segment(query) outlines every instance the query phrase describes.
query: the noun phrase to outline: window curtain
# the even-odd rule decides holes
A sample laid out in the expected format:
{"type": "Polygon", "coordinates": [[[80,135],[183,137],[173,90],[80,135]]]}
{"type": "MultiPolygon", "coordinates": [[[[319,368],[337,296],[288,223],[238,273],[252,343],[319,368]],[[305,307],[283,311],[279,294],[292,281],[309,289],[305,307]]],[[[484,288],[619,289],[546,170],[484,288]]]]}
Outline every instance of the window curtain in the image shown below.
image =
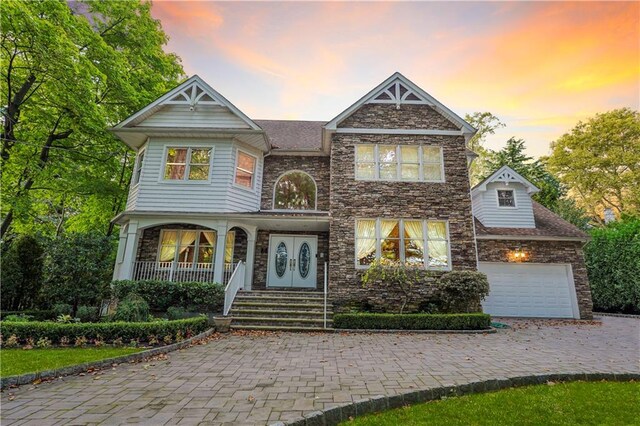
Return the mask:
{"type": "Polygon", "coordinates": [[[380,220],[381,225],[381,229],[380,230],[382,239],[386,239],[391,233],[398,224],[398,221],[380,220]]]}
{"type": "Polygon", "coordinates": [[[418,248],[424,251],[424,242],[422,225],[422,221],[404,221],[404,227],[411,240],[418,246],[418,248]]]}
{"type": "Polygon", "coordinates": [[[231,231],[227,233],[225,244],[225,257],[224,262],[228,264],[233,263],[233,259],[235,239],[235,231],[231,231]]]}
{"type": "Polygon", "coordinates": [[[356,220],[356,233],[357,259],[361,259],[369,255],[374,252],[376,248],[375,229],[375,220],[356,220]]]}
{"type": "MultiPolygon", "coordinates": [[[[180,244],[179,255],[183,253],[188,250],[190,246],[194,246],[197,235],[197,231],[184,231],[184,230],[180,232],[180,244]]],[[[191,263],[190,261],[187,263],[191,263]]]]}
{"type": "Polygon", "coordinates": [[[171,262],[174,260],[176,252],[177,232],[175,231],[163,231],[162,236],[161,250],[159,260],[161,262],[171,262]]]}
{"type": "Polygon", "coordinates": [[[430,265],[438,266],[446,266],[448,262],[448,252],[447,245],[446,224],[443,222],[427,222],[430,265]]]}
{"type": "MultiPolygon", "coordinates": [[[[206,240],[208,244],[215,247],[216,237],[216,233],[212,231],[205,231],[207,232],[202,232],[202,235],[204,235],[206,240]]],[[[201,244],[203,243],[202,241],[201,244]]]]}

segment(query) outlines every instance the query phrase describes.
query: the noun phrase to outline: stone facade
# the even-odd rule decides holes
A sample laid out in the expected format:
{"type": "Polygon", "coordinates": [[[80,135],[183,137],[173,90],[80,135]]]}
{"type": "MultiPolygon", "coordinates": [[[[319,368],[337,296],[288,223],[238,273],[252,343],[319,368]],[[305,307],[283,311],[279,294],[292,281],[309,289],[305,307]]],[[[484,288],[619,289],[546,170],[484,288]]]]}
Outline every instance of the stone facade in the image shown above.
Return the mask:
{"type": "MultiPolygon", "coordinates": [[[[465,143],[464,136],[423,136],[352,134],[335,134],[332,139],[331,160],[331,195],[330,256],[330,295],[336,306],[367,300],[376,305],[398,305],[400,295],[374,288],[363,288],[360,279],[363,271],[355,267],[355,218],[385,218],[396,219],[405,218],[443,220],[448,221],[451,252],[451,262],[453,270],[476,270],[477,266],[465,143]],[[355,147],[357,143],[442,146],[443,150],[445,183],[407,182],[356,181],[354,172],[355,147]]],[[[421,128],[449,130],[456,127],[428,106],[402,105],[400,109],[388,104],[372,104],[363,106],[338,127],[381,128],[421,128]]],[[[425,286],[417,290],[427,303],[433,290],[427,283],[442,273],[425,272],[425,286]]]]}
{"type": "MultiPolygon", "coordinates": [[[[306,235],[315,235],[318,237],[317,276],[316,290],[322,291],[324,283],[324,262],[329,260],[329,234],[326,232],[288,232],[260,230],[257,234],[252,290],[263,290],[267,289],[266,284],[268,270],[269,252],[269,238],[271,234],[306,235]],[[322,253],[325,257],[320,257],[322,253]]],[[[296,290],[296,288],[287,288],[287,290],[296,290]]]]}
{"type": "Polygon", "coordinates": [[[486,240],[482,239],[477,241],[479,261],[492,262],[510,262],[509,253],[518,248],[529,254],[524,263],[556,263],[571,264],[580,315],[580,319],[592,319],[592,301],[583,252],[583,243],[578,241],[535,241],[513,240],[486,240]]]}
{"type": "Polygon", "coordinates": [[[329,211],[329,204],[330,162],[329,157],[309,156],[286,156],[275,155],[265,157],[264,162],[263,180],[261,202],[261,210],[269,210],[273,209],[273,205],[274,187],[277,180],[283,173],[293,170],[300,170],[306,172],[315,180],[317,187],[317,210],[322,211],[329,211]]]}

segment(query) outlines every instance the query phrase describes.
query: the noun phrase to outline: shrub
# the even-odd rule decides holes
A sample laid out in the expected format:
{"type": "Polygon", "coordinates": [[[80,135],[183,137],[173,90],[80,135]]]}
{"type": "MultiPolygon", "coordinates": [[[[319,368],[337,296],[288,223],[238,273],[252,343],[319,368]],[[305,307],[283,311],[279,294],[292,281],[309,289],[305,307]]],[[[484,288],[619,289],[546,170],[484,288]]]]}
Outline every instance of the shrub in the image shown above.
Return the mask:
{"type": "Polygon", "coordinates": [[[114,298],[122,299],[131,293],[136,293],[146,300],[152,310],[165,312],[171,307],[186,307],[189,311],[204,312],[220,312],[224,304],[224,287],[219,283],[196,282],[176,282],[149,280],[134,281],[126,280],[112,282],[112,294],[114,298]]]}
{"type": "Polygon", "coordinates": [[[391,261],[383,259],[373,261],[364,273],[361,279],[363,286],[375,285],[388,288],[399,292],[401,296],[401,301],[400,305],[397,309],[401,315],[404,311],[405,307],[416,297],[416,292],[417,284],[421,281],[426,272],[418,268],[405,265],[404,263],[391,261]]]}
{"type": "Polygon", "coordinates": [[[487,277],[484,273],[472,271],[453,271],[445,274],[440,278],[437,288],[437,292],[441,311],[449,313],[474,312],[482,312],[481,302],[489,292],[489,285],[487,277]]]}
{"type": "Polygon", "coordinates": [[[139,322],[147,320],[150,314],[149,305],[142,297],[134,293],[130,293],[118,303],[117,309],[113,319],[116,321],[120,321],[139,322]]]}
{"type": "Polygon", "coordinates": [[[54,304],[53,309],[54,317],[58,317],[62,315],[69,315],[69,317],[72,313],[73,309],[72,305],[65,303],[58,303],[54,304]]]}
{"type": "Polygon", "coordinates": [[[49,245],[45,259],[44,268],[45,281],[41,291],[41,299],[50,303],[67,303],[73,306],[71,314],[75,314],[79,305],[97,306],[104,299],[109,297],[109,283],[113,268],[112,249],[112,242],[109,238],[95,234],[87,234],[71,233],[53,240],[49,245]]]}
{"type": "Polygon", "coordinates": [[[488,329],[490,326],[490,315],[481,313],[449,314],[389,314],[367,313],[359,313],[355,314],[336,314],[333,318],[333,324],[335,328],[348,329],[376,329],[399,330],[477,330],[488,329]]]}
{"type": "Polygon", "coordinates": [[[4,347],[9,348],[14,348],[19,346],[19,341],[18,337],[14,334],[12,334],[9,338],[4,341],[4,347]]]}
{"type": "Polygon", "coordinates": [[[4,317],[3,321],[10,322],[26,322],[30,321],[34,318],[33,317],[28,315],[19,315],[11,314],[13,315],[8,315],[4,317]]]}
{"type": "Polygon", "coordinates": [[[83,306],[79,306],[77,311],[76,316],[81,322],[94,322],[98,320],[98,307],[83,306]]]}
{"type": "Polygon", "coordinates": [[[185,318],[186,314],[186,310],[182,307],[171,307],[167,309],[167,317],[169,320],[173,320],[185,318]]]}
{"type": "Polygon", "coordinates": [[[36,347],[41,348],[49,348],[51,345],[51,340],[46,337],[41,337],[36,343],[36,347]]]}
{"type": "Polygon", "coordinates": [[[640,314],[640,218],[626,218],[621,221],[611,223],[605,227],[591,231],[591,241],[586,245],[584,250],[588,276],[595,310],[598,311],[640,314]]]}
{"type": "Polygon", "coordinates": [[[145,340],[149,335],[174,335],[179,331],[184,335],[190,334],[194,335],[203,332],[208,328],[208,321],[206,317],[199,317],[172,321],[136,322],[111,322],[89,323],[72,323],[66,324],[51,322],[38,322],[0,323],[0,334],[7,336],[15,335],[18,340],[22,342],[30,338],[38,340],[44,337],[50,339],[52,343],[60,343],[65,336],[70,342],[74,342],[78,339],[84,338],[85,342],[101,338],[106,342],[129,342],[133,339],[145,340]]]}
{"type": "Polygon", "coordinates": [[[56,315],[53,310],[25,310],[23,311],[2,311],[0,314],[0,319],[5,320],[9,316],[16,315],[14,316],[26,317],[30,320],[38,321],[42,321],[54,319],[56,315]]]}
{"type": "Polygon", "coordinates": [[[2,261],[0,265],[0,280],[2,284],[2,291],[0,295],[0,305],[3,311],[20,310],[33,308],[42,285],[43,267],[43,249],[41,244],[34,236],[20,236],[2,245],[2,261]]]}

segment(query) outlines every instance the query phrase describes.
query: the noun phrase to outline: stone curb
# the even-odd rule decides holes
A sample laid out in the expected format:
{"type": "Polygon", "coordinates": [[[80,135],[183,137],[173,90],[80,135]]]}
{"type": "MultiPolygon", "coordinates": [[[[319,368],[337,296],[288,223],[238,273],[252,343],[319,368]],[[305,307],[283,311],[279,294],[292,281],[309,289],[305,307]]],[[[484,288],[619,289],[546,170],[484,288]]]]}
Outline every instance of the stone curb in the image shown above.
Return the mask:
{"type": "Polygon", "coordinates": [[[552,374],[521,376],[510,378],[495,379],[452,386],[424,389],[396,395],[388,396],[380,395],[350,403],[340,405],[320,411],[316,411],[308,414],[302,418],[286,422],[280,422],[272,423],[271,426],[333,426],[355,417],[409,405],[441,399],[442,397],[458,396],[532,385],[544,384],[548,382],[595,381],[607,380],[612,381],[625,381],[640,380],[640,373],[562,373],[560,374],[552,374]]]}
{"type": "Polygon", "coordinates": [[[594,317],[595,316],[602,316],[628,318],[640,319],[640,315],[629,314],[609,313],[597,312],[593,312],[594,317]]]}
{"type": "Polygon", "coordinates": [[[195,341],[208,337],[215,332],[215,327],[211,329],[178,343],[159,347],[127,355],[76,365],[61,368],[57,369],[6,377],[0,379],[0,390],[15,386],[30,384],[39,379],[44,380],[57,378],[63,376],[73,375],[85,372],[90,369],[99,369],[108,368],[115,364],[127,363],[139,361],[144,359],[178,350],[189,346],[195,341]]]}
{"type": "Polygon", "coordinates": [[[492,334],[498,331],[496,328],[492,327],[490,329],[472,330],[412,330],[394,329],[390,330],[382,329],[339,329],[335,328],[330,331],[337,333],[377,333],[386,334],[384,333],[395,334],[399,333],[412,334],[416,333],[419,334],[492,334]]]}

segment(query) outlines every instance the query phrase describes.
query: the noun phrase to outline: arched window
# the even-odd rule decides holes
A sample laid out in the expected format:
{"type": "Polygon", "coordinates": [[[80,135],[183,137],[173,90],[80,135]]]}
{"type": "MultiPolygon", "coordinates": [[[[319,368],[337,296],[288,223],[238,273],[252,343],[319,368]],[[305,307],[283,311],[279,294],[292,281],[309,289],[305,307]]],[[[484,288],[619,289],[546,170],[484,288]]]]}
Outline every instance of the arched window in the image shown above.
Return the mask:
{"type": "Polygon", "coordinates": [[[317,189],[316,184],[312,177],[303,171],[294,170],[285,173],[277,180],[274,189],[274,201],[273,205],[275,210],[316,210],[316,199],[317,189]]]}

